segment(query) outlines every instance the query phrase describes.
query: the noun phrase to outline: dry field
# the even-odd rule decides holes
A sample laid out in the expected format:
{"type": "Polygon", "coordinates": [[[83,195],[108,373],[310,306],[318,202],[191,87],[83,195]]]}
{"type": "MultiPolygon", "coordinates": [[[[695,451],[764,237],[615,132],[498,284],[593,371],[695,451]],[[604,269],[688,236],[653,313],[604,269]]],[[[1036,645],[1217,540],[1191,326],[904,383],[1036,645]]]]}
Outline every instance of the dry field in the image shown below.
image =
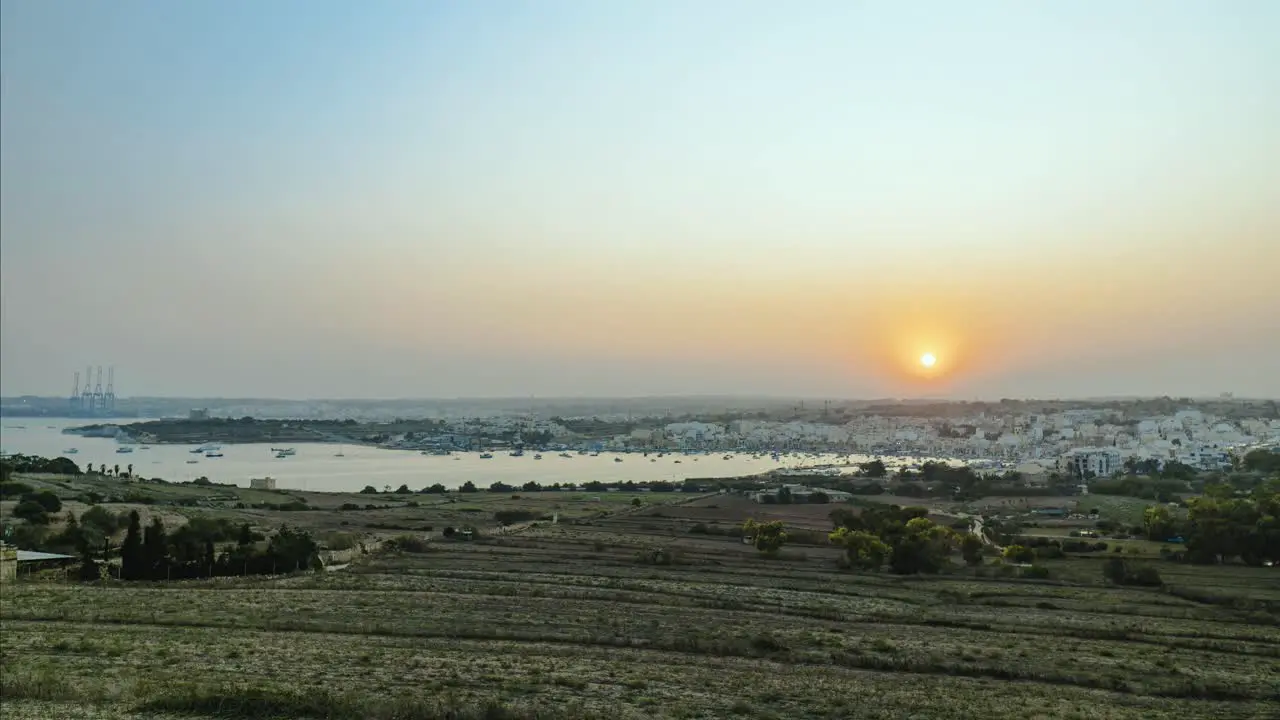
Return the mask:
{"type": "MultiPolygon", "coordinates": [[[[1094,579],[1073,584],[980,578],[968,573],[921,579],[839,571],[831,554],[807,547],[765,559],[734,538],[677,535],[686,518],[624,516],[585,526],[546,526],[482,543],[432,543],[430,553],[375,556],[344,571],[280,578],[121,586],[26,583],[5,586],[0,596],[1,716],[9,718],[99,717],[572,718],[1107,718],[1276,717],[1280,712],[1280,631],[1276,615],[1259,606],[1235,607],[1160,591],[1104,587],[1094,579]],[[656,526],[635,534],[622,525],[633,520],[656,526]]],[[[1266,570],[1189,568],[1175,581],[1189,587],[1230,588],[1271,604],[1280,602],[1280,575],[1266,570]]]]}

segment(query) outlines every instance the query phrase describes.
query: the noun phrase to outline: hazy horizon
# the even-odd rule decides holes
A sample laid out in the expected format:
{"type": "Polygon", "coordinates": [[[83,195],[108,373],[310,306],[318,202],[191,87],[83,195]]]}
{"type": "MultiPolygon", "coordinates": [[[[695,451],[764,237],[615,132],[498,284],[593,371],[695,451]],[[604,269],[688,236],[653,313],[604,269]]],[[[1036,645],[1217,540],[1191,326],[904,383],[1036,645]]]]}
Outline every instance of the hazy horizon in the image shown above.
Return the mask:
{"type": "Polygon", "coordinates": [[[1280,397],[1280,42],[1280,5],[1259,0],[1108,4],[765,2],[382,2],[361,6],[327,0],[78,3],[29,0],[0,5],[0,385],[3,396],[69,394],[74,371],[111,364],[120,396],[319,398],[640,397],[684,396],[894,398],[1280,397]]]}

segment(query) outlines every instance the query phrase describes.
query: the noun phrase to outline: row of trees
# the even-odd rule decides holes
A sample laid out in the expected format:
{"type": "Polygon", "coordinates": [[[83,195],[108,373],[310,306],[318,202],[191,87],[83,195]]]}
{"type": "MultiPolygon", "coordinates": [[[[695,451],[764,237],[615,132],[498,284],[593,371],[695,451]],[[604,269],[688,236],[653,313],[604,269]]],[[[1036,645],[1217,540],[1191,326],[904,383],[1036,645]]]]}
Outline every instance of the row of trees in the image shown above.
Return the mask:
{"type": "Polygon", "coordinates": [[[1260,565],[1266,562],[1280,563],[1280,481],[1273,480],[1257,487],[1248,496],[1241,496],[1227,485],[1209,485],[1203,495],[1187,499],[1185,516],[1167,505],[1147,507],[1143,517],[1143,527],[1149,539],[1160,541],[1179,538],[1185,541],[1188,560],[1199,563],[1217,563],[1238,560],[1249,565],[1260,565]]]}
{"type": "Polygon", "coordinates": [[[82,472],[75,462],[65,457],[51,458],[19,454],[0,457],[0,482],[8,481],[14,473],[29,474],[80,475],[82,472]]]}
{"type": "Polygon", "coordinates": [[[216,543],[227,538],[229,528],[225,525],[184,525],[171,533],[167,532],[161,519],[157,517],[143,530],[138,513],[130,513],[128,527],[121,549],[121,580],[152,580],[283,573],[315,568],[318,564],[318,545],[308,532],[285,525],[270,538],[265,548],[259,546],[260,535],[254,534],[248,524],[242,524],[235,533],[235,545],[220,554],[216,553],[216,543]]]}
{"type": "MultiPolygon", "coordinates": [[[[836,528],[828,536],[829,542],[844,549],[846,560],[850,566],[868,570],[878,570],[887,564],[892,571],[899,574],[937,573],[949,563],[951,554],[959,550],[967,563],[973,565],[982,563],[983,541],[972,533],[955,531],[927,520],[927,509],[916,507],[901,508],[897,505],[867,508],[860,514],[844,508],[835,509],[829,516],[836,528]]],[[[748,519],[743,526],[743,534],[762,552],[775,554],[789,538],[781,521],[761,522],[748,519]]]]}

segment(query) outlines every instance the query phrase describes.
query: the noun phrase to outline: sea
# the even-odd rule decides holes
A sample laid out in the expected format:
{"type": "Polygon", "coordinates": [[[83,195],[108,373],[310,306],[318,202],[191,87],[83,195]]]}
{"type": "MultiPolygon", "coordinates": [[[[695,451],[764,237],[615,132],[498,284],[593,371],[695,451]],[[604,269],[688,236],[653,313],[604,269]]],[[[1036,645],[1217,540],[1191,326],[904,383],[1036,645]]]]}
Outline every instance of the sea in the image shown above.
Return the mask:
{"type": "Polygon", "coordinates": [[[532,481],[545,485],[554,483],[683,481],[688,478],[731,477],[758,474],[782,468],[800,468],[852,464],[873,459],[865,455],[788,454],[775,461],[767,454],[753,457],[750,453],[668,454],[661,458],[640,453],[559,456],[558,451],[543,452],[540,460],[531,451],[518,458],[499,451],[489,460],[472,451],[447,456],[432,456],[413,451],[325,443],[293,444],[296,455],[278,459],[270,444],[224,444],[220,451],[224,457],[210,458],[192,451],[195,445],[134,445],[131,453],[116,452],[124,446],[111,439],[62,434],[64,428],[85,425],[85,419],[6,418],[0,426],[0,449],[3,453],[70,458],[83,469],[87,464],[117,466],[124,472],[130,464],[137,476],[185,483],[203,476],[214,482],[248,487],[251,478],[273,477],[279,488],[333,492],[356,492],[367,486],[396,489],[404,483],[413,491],[438,483],[452,489],[469,481],[482,488],[497,481],[516,486],[532,481]]]}

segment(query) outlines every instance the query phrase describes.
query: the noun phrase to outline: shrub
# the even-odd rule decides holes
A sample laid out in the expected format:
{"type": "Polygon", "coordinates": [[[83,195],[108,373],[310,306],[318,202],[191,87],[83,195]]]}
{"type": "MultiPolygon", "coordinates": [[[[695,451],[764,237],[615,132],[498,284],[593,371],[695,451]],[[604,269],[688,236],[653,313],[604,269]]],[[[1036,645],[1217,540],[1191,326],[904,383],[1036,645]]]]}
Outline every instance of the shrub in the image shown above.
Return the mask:
{"type": "Polygon", "coordinates": [[[1032,579],[1048,579],[1050,576],[1050,570],[1042,565],[1033,565],[1027,568],[1023,568],[1021,574],[1022,577],[1032,579]]]}
{"type": "Polygon", "coordinates": [[[409,553],[425,553],[430,551],[430,545],[425,539],[418,536],[410,535],[401,535],[386,541],[386,545],[390,550],[409,553]]]}
{"type": "Polygon", "coordinates": [[[493,515],[494,519],[501,524],[507,525],[519,522],[530,521],[536,519],[536,514],[530,511],[524,510],[498,510],[493,515]]]}
{"type": "Polygon", "coordinates": [[[29,501],[37,503],[43,507],[46,512],[53,513],[59,512],[62,508],[61,501],[53,491],[44,490],[43,491],[28,493],[22,496],[22,501],[29,501]]]}
{"type": "Polygon", "coordinates": [[[113,535],[119,528],[118,518],[107,510],[98,505],[87,510],[80,516],[79,521],[82,526],[95,528],[106,536],[113,535]]]}
{"type": "Polygon", "coordinates": [[[25,483],[15,482],[4,482],[0,484],[0,499],[7,499],[19,497],[33,493],[33,488],[25,483]]]}
{"type": "Polygon", "coordinates": [[[688,531],[691,534],[709,534],[709,527],[704,523],[699,522],[691,526],[688,531]]]}
{"type": "Polygon", "coordinates": [[[48,513],[41,504],[32,500],[23,500],[12,511],[13,516],[24,520],[32,524],[45,525],[49,523],[48,513]]]}

